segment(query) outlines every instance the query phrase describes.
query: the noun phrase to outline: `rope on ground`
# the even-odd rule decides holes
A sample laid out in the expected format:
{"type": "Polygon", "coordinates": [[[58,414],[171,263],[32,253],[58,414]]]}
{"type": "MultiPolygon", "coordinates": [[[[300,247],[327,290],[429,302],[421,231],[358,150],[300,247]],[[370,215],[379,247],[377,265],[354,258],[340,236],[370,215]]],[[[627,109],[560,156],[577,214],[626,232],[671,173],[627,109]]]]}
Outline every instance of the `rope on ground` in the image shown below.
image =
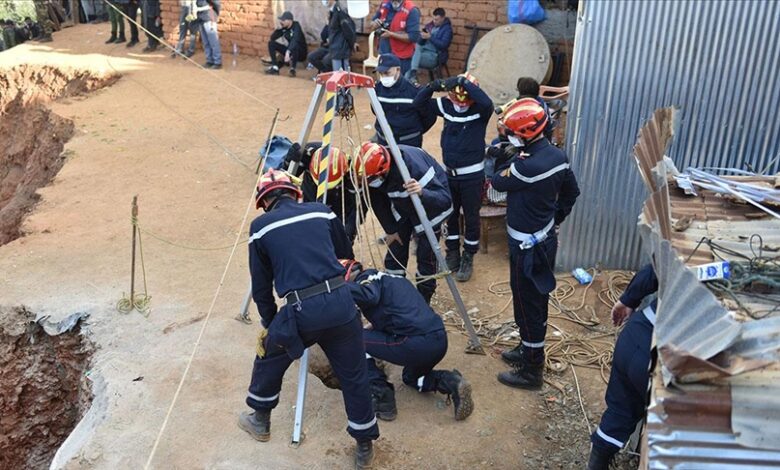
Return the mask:
{"type": "Polygon", "coordinates": [[[116,303],[116,309],[121,313],[130,313],[134,308],[145,316],[149,315],[151,308],[151,297],[148,293],[147,280],[145,267],[143,245],[141,232],[137,224],[137,218],[133,217],[131,223],[136,226],[138,232],[139,251],[142,270],[144,289],[143,293],[135,293],[129,294],[123,293],[122,298],[116,303]]]}

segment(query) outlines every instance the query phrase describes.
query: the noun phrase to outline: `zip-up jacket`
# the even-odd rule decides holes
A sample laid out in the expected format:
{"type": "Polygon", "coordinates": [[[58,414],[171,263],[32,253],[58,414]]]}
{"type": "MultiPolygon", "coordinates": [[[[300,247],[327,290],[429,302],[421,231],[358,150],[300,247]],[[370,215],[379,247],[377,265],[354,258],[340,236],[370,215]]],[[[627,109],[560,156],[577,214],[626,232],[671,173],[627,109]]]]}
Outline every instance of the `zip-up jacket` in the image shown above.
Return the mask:
{"type": "Polygon", "coordinates": [[[428,42],[436,48],[437,52],[438,64],[446,64],[449,56],[448,49],[452,41],[453,35],[453,31],[450,19],[445,17],[443,24],[437,28],[431,20],[424,28],[432,36],[428,39],[420,39],[417,44],[424,44],[428,42]]]}
{"type": "MultiPolygon", "coordinates": [[[[428,108],[415,106],[414,101],[419,89],[402,76],[392,87],[386,87],[377,80],[375,90],[395,139],[396,143],[420,147],[422,143],[422,135],[430,129],[435,122],[436,115],[429,102],[428,108]]],[[[388,144],[377,120],[375,122],[375,128],[379,143],[383,145],[388,144]]]]}
{"type": "Polygon", "coordinates": [[[332,59],[337,60],[347,60],[350,56],[356,40],[355,24],[351,17],[336,3],[331,11],[329,15],[328,48],[332,59]]]}
{"type": "Polygon", "coordinates": [[[283,37],[288,42],[287,51],[298,60],[305,60],[308,50],[305,36],[299,22],[293,21],[292,25],[288,28],[280,28],[273,31],[270,38],[271,43],[283,37]]]}

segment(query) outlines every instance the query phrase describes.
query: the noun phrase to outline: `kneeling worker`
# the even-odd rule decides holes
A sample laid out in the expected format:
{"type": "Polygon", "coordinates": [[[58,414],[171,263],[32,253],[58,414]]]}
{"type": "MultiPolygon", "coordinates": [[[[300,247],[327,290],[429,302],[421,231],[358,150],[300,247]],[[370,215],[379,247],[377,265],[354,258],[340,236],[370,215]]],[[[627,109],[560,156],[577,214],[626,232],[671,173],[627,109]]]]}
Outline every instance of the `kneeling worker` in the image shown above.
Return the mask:
{"type": "Polygon", "coordinates": [[[252,296],[258,307],[263,328],[258,340],[256,356],[246,403],[255,412],[240,414],[239,426],[257,440],[263,442],[270,440],[270,411],[278,405],[283,376],[292,361],[300,357],[306,347],[316,343],[324,350],[341,384],[347,417],[347,431],[357,441],[356,464],[357,469],[369,468],[373,458],[372,441],[378,438],[379,432],[371,401],[362,335],[362,324],[349,289],[345,288],[344,269],[337,258],[352,257],[352,248],[341,223],[325,205],[318,203],[297,203],[302,194],[283,171],[270,170],[261,177],[256,194],[257,207],[266,211],[252,222],[249,243],[249,262],[252,284],[252,296]],[[287,302],[279,311],[273,297],[273,288],[287,302]]]}
{"type": "Polygon", "coordinates": [[[354,299],[362,314],[371,324],[373,328],[363,330],[371,392],[377,417],[389,421],[395,419],[397,413],[394,388],[383,371],[377,367],[374,358],[386,361],[404,367],[402,377],[405,384],[422,392],[441,392],[452,398],[456,420],[465,420],[472,412],[474,407],[471,395],[471,386],[458,370],[433,370],[444,357],[447,350],[447,334],[442,320],[430,307],[411,282],[404,278],[370,269],[364,270],[359,262],[352,260],[341,260],[342,265],[347,268],[348,284],[354,299]]]}

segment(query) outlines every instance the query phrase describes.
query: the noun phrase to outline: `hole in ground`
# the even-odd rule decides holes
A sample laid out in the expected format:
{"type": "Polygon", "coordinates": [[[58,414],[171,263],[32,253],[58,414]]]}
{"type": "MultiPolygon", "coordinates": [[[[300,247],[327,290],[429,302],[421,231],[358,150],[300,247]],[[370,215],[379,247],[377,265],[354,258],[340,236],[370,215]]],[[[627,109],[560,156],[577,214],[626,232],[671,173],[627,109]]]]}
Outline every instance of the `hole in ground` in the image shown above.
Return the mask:
{"type": "Polygon", "coordinates": [[[65,162],[64,145],[74,134],[74,125],[72,121],[54,114],[45,104],[57,98],[83,94],[112,84],[118,79],[118,75],[99,76],[89,71],[36,65],[21,65],[0,73],[0,140],[3,144],[0,148],[0,246],[21,236],[20,227],[25,216],[39,199],[36,191],[47,184],[54,178],[65,162]]]}
{"type": "Polygon", "coordinates": [[[48,467],[57,450],[90,406],[92,401],[92,394],[85,375],[94,349],[88,339],[82,335],[78,324],[70,330],[52,337],[34,320],[35,316],[23,307],[9,309],[0,307],[0,413],[0,469],[43,469],[48,467]]]}

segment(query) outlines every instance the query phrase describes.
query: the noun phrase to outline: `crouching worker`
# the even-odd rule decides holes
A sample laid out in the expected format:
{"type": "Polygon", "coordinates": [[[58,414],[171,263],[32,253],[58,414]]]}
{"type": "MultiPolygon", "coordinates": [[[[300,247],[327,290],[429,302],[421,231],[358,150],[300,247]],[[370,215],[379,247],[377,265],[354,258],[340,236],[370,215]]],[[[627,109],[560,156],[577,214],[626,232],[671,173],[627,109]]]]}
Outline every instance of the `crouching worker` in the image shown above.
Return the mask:
{"type": "Polygon", "coordinates": [[[394,388],[383,371],[377,367],[374,358],[404,367],[402,377],[405,384],[421,392],[437,392],[445,394],[453,400],[455,420],[465,420],[472,412],[474,407],[471,395],[471,386],[458,370],[434,370],[435,366],[443,359],[447,351],[447,335],[442,320],[430,307],[421,295],[407,279],[371,269],[364,270],[359,262],[352,260],[341,260],[342,264],[347,268],[348,284],[353,297],[362,314],[371,324],[372,328],[363,330],[370,385],[376,416],[387,421],[395,420],[397,413],[394,388]]]}
{"type": "Polygon", "coordinates": [[[252,283],[252,296],[258,307],[263,329],[258,339],[257,352],[246,402],[254,411],[241,413],[238,425],[261,443],[270,440],[270,417],[272,409],[278,405],[283,376],[292,362],[303,354],[305,348],[315,343],[321,346],[341,384],[347,417],[347,432],[357,441],[356,468],[369,468],[373,457],[372,441],[378,438],[379,432],[371,401],[362,334],[362,324],[349,289],[345,287],[344,269],[337,259],[352,256],[352,249],[341,223],[325,205],[318,203],[298,203],[301,193],[284,172],[271,169],[263,175],[257,188],[256,205],[266,211],[252,222],[249,243],[249,261],[252,283]],[[274,287],[280,298],[286,299],[285,305],[278,309],[272,291],[274,287]]]}

